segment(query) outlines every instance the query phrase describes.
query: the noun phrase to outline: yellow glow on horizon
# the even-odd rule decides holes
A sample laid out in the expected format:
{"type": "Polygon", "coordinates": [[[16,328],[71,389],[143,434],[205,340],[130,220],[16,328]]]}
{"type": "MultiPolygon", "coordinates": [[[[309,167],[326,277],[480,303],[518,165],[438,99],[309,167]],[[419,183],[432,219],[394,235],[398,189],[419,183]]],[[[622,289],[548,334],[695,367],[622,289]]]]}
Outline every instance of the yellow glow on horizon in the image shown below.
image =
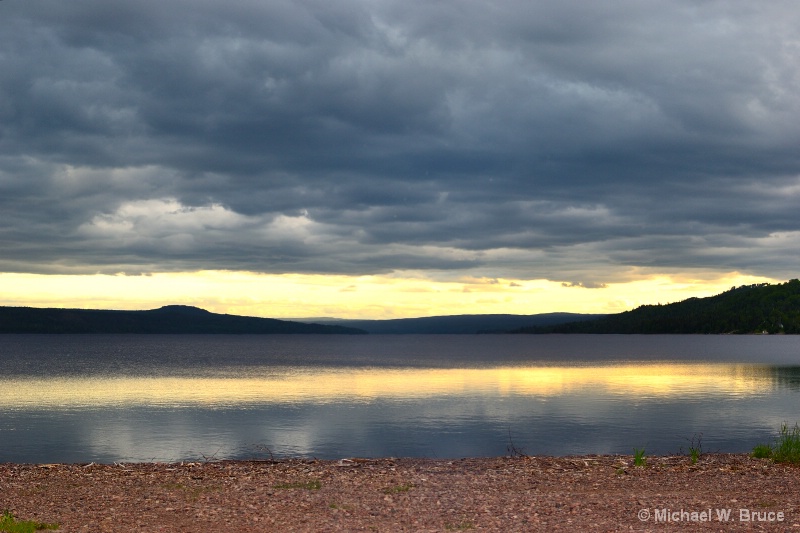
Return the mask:
{"type": "Polygon", "coordinates": [[[571,286],[555,281],[475,277],[462,275],[451,279],[435,279],[423,273],[399,272],[389,275],[360,276],[305,274],[266,274],[226,271],[202,271],[181,273],[160,273],[139,276],[115,275],[49,275],[0,273],[0,305],[16,306],[106,309],[150,309],[170,304],[192,305],[219,313],[279,318],[324,317],[380,319],[463,314],[532,314],[552,312],[615,313],[631,309],[644,304],[671,303],[695,296],[704,297],[720,293],[734,286],[757,283],[775,283],[783,281],[763,277],[729,273],[701,277],[637,274],[629,279],[593,289],[571,286]]]}
{"type": "Polygon", "coordinates": [[[10,379],[0,391],[0,409],[78,408],[85,406],[118,406],[141,405],[166,406],[206,405],[237,405],[270,402],[324,402],[359,399],[365,401],[388,398],[400,399],[429,398],[462,394],[500,396],[518,395],[551,397],[584,391],[638,398],[685,398],[694,395],[724,395],[745,396],[762,393],[774,387],[774,379],[769,367],[737,364],[638,363],[613,365],[572,366],[506,367],[481,369],[322,369],[301,373],[277,372],[273,369],[261,370],[264,376],[191,378],[171,377],[76,377],[52,379],[10,379]]]}

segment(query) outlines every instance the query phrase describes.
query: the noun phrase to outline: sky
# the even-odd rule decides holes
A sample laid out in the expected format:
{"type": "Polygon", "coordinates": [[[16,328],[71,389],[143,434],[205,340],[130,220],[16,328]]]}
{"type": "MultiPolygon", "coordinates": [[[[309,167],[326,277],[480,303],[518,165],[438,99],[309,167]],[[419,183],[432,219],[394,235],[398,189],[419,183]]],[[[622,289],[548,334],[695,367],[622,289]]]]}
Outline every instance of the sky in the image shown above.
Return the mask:
{"type": "Polygon", "coordinates": [[[523,0],[492,2],[465,0],[209,1],[3,0],[0,4],[0,305],[144,310],[178,302],[226,313],[279,317],[388,318],[468,313],[617,312],[641,305],[716,294],[737,285],[796,279],[800,262],[800,7],[796,2],[607,0],[603,2],[523,0]]]}

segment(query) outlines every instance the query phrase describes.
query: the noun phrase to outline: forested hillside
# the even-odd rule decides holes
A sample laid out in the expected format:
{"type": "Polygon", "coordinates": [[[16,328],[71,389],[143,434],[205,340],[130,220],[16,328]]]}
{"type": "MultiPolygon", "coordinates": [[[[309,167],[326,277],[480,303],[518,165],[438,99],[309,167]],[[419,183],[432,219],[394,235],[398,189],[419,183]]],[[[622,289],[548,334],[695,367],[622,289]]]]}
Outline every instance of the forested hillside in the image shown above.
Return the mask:
{"type": "MultiPolygon", "coordinates": [[[[371,334],[465,334],[488,333],[503,333],[520,327],[543,326],[594,319],[606,315],[594,315],[557,312],[531,315],[496,314],[437,316],[415,318],[370,320],[346,319],[312,319],[315,323],[331,325],[340,325],[364,330],[371,334]]],[[[311,319],[297,319],[302,322],[311,319]]]]}
{"type": "Polygon", "coordinates": [[[645,305],[623,313],[611,315],[595,320],[576,322],[544,327],[531,327],[513,331],[517,333],[610,333],[643,334],[663,333],[686,334],[749,334],[758,333],[781,334],[800,334],[800,280],[795,279],[778,285],[760,284],[736,287],[716,296],[704,298],[691,298],[677,303],[662,305],[645,305]]]}
{"type": "Polygon", "coordinates": [[[313,334],[365,334],[363,330],[333,325],[308,324],[274,319],[212,313],[195,307],[172,305],[153,310],[135,311],[15,307],[0,307],[0,333],[110,333],[181,334],[278,334],[298,333],[313,334]]]}

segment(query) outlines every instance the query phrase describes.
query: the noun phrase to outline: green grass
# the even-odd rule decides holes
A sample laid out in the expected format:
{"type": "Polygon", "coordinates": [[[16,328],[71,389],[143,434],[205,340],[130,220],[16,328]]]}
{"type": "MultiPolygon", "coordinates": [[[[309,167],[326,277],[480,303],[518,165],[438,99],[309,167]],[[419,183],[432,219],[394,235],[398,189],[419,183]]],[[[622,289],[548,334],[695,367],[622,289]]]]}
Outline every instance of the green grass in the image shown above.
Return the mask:
{"type": "Polygon", "coordinates": [[[690,451],[690,455],[691,463],[695,465],[698,461],[700,456],[700,450],[695,448],[690,448],[689,453],[690,451]]]}
{"type": "Polygon", "coordinates": [[[794,427],[790,429],[787,423],[783,423],[774,444],[761,444],[754,447],[752,456],[758,458],[771,458],[774,462],[783,463],[800,464],[800,426],[796,423],[794,427]]]}
{"type": "Polygon", "coordinates": [[[55,530],[59,528],[58,524],[50,524],[27,520],[17,520],[10,511],[6,510],[0,517],[0,531],[10,533],[32,533],[41,530],[55,530]]]}
{"type": "Polygon", "coordinates": [[[634,448],[634,466],[641,467],[646,466],[645,448],[634,448]]]}
{"type": "Polygon", "coordinates": [[[445,524],[445,529],[449,531],[454,531],[475,529],[475,525],[470,521],[466,520],[456,524],[450,523],[445,524]]]}
{"type": "Polygon", "coordinates": [[[396,486],[383,489],[384,494],[391,494],[396,493],[407,492],[416,485],[412,483],[404,483],[396,486]]]}
{"type": "Polygon", "coordinates": [[[349,511],[353,510],[353,507],[349,505],[343,505],[335,503],[330,503],[328,507],[331,509],[349,511]]]}
{"type": "Polygon", "coordinates": [[[297,489],[314,490],[318,490],[322,487],[321,481],[317,480],[312,480],[304,482],[281,483],[273,485],[273,488],[280,489],[297,489]]]}
{"type": "Polygon", "coordinates": [[[693,436],[691,440],[688,448],[691,461],[692,464],[696,464],[698,461],[702,453],[702,432],[701,434],[693,436]]]}
{"type": "Polygon", "coordinates": [[[759,444],[754,447],[751,455],[756,458],[762,458],[766,459],[772,457],[772,446],[768,444],[759,444]]]}
{"type": "Polygon", "coordinates": [[[779,437],[773,450],[773,459],[777,462],[784,462],[796,464],[800,464],[800,428],[797,424],[790,430],[785,422],[781,428],[781,432],[779,437]]]}

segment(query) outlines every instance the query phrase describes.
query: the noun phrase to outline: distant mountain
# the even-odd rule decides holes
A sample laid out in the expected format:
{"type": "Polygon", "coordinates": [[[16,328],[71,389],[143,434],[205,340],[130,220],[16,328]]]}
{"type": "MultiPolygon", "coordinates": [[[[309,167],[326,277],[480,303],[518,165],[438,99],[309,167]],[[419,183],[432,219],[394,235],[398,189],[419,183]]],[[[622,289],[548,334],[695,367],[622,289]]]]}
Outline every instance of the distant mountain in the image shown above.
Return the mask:
{"type": "Polygon", "coordinates": [[[718,295],[705,298],[692,298],[668,305],[645,305],[630,311],[606,316],[595,320],[560,324],[556,325],[519,328],[513,333],[609,333],[632,334],[749,334],[758,333],[781,334],[800,334],[800,280],[794,279],[781,285],[759,284],[737,287],[718,295]]]}
{"type": "Polygon", "coordinates": [[[415,318],[371,320],[334,319],[328,318],[294,319],[300,321],[313,321],[322,324],[347,326],[364,330],[371,334],[456,334],[499,333],[514,329],[532,326],[545,326],[577,321],[594,319],[606,315],[579,314],[569,313],[549,313],[530,315],[498,314],[438,316],[415,318]]]}
{"type": "Polygon", "coordinates": [[[365,331],[340,325],[328,325],[304,323],[265,318],[218,314],[191,306],[169,305],[158,309],[142,311],[97,310],[15,307],[0,307],[0,333],[128,333],[151,334],[365,334],[365,331]]]}

